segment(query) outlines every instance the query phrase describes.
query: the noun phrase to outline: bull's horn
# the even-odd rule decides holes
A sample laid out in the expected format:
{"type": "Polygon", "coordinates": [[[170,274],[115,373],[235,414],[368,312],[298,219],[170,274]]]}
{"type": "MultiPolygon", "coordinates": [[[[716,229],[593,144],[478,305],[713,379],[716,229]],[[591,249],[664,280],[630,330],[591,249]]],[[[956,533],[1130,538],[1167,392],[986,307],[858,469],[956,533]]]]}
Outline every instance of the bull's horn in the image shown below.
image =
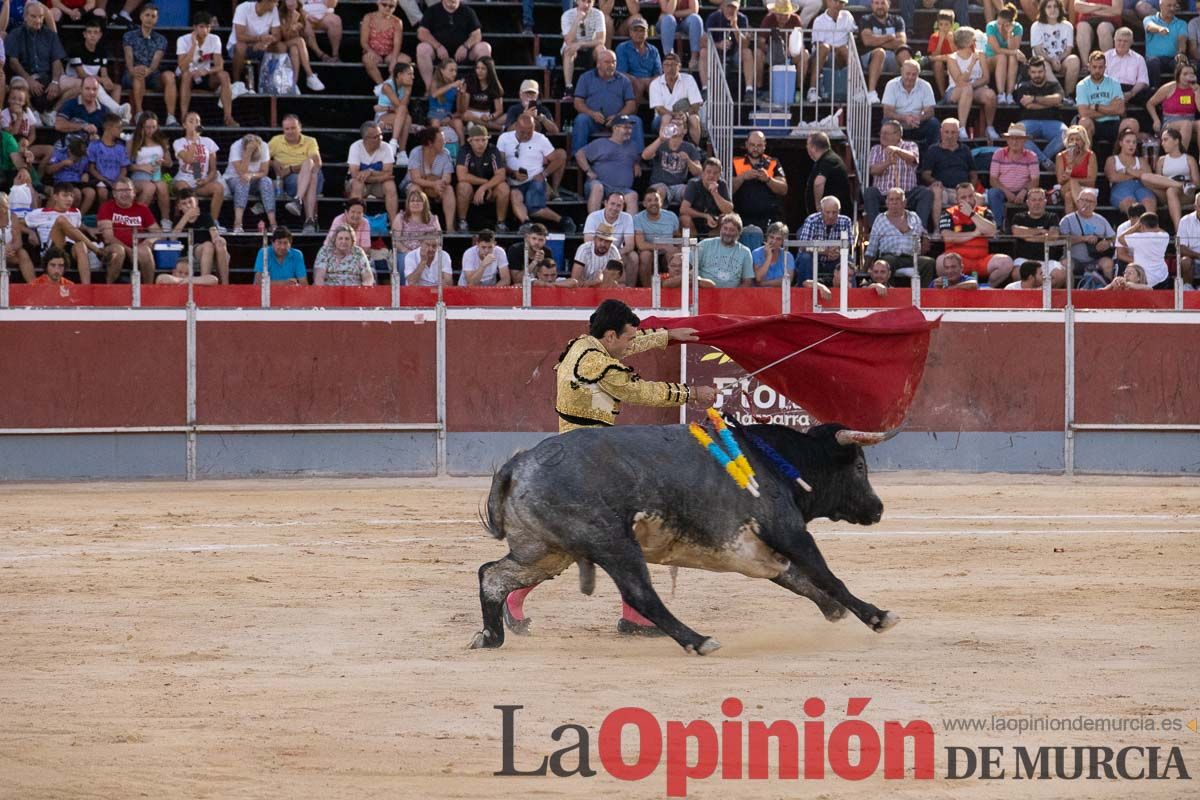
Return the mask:
{"type": "Polygon", "coordinates": [[[898,434],[901,429],[897,428],[886,432],[866,432],[843,429],[836,432],[836,441],[841,445],[858,444],[864,446],[872,446],[890,440],[898,434]]]}

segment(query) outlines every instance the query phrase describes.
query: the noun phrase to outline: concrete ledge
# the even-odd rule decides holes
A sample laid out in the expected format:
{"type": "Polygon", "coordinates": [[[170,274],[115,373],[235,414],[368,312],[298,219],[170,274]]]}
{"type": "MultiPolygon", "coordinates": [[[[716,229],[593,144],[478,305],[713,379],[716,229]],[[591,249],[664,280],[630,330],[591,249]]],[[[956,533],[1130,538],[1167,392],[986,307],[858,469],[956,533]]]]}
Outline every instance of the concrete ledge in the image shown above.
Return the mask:
{"type": "Polygon", "coordinates": [[[427,476],[436,474],[436,434],[432,432],[340,432],[198,434],[197,439],[197,477],[231,477],[253,475],[349,475],[427,476]]]}
{"type": "Polygon", "coordinates": [[[1111,474],[1131,473],[1138,474],[1176,475],[1181,474],[1200,475],[1200,432],[1187,432],[1077,431],[1075,435],[1075,471],[1111,474]]]}
{"type": "Polygon", "coordinates": [[[56,480],[75,479],[98,480],[137,478],[183,478],[186,474],[186,439],[182,433],[132,433],[124,434],[20,435],[0,436],[0,480],[56,480]]]}
{"type": "Polygon", "coordinates": [[[1023,432],[1009,433],[987,432],[902,432],[893,440],[868,449],[868,460],[872,470],[926,470],[972,472],[1061,473],[1065,470],[1063,447],[1064,438],[1062,432],[1023,432]]]}

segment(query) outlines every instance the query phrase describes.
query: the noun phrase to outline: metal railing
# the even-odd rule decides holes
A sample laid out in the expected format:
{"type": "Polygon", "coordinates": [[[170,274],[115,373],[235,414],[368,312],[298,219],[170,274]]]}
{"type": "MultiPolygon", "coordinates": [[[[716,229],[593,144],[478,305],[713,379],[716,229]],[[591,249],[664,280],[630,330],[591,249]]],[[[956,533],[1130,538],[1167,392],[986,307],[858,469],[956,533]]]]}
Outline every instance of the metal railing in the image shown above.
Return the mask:
{"type": "Polygon", "coordinates": [[[705,63],[701,65],[706,77],[707,98],[702,107],[703,120],[715,157],[720,160],[726,182],[732,184],[733,130],[738,112],[738,104],[730,92],[724,64],[710,32],[706,32],[705,63]]]}
{"type": "Polygon", "coordinates": [[[867,88],[854,38],[851,35],[849,44],[847,92],[851,102],[847,103],[846,133],[850,144],[860,185],[865,187],[869,181],[869,166],[870,134],[872,107],[867,101],[867,88]]]}

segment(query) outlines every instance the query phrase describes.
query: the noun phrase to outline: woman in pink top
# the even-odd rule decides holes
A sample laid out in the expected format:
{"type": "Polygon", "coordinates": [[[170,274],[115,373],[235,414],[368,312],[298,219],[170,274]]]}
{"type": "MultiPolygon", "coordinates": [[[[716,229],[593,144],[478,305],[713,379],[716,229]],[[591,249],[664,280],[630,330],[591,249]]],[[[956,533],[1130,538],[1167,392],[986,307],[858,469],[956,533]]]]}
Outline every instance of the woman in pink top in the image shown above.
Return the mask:
{"type": "Polygon", "coordinates": [[[1188,149],[1196,123],[1197,97],[1197,77],[1195,67],[1188,62],[1176,66],[1174,80],[1163,85],[1146,103],[1146,109],[1151,118],[1155,133],[1161,133],[1163,128],[1172,128],[1180,132],[1183,149],[1188,149]],[[1160,103],[1162,114],[1161,120],[1158,112],[1160,103]]]}

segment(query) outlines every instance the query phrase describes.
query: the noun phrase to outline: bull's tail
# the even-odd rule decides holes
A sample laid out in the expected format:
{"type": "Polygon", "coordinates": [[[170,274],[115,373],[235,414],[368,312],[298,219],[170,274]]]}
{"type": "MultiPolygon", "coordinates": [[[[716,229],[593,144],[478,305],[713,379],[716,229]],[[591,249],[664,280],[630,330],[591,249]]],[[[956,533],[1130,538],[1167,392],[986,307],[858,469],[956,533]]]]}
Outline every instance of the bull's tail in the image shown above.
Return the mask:
{"type": "Polygon", "coordinates": [[[501,540],[506,539],[506,532],[504,528],[504,506],[512,484],[513,476],[513,463],[511,459],[494,475],[486,506],[480,513],[480,520],[484,528],[495,538],[501,540]]]}
{"type": "Polygon", "coordinates": [[[594,592],[595,586],[595,567],[593,563],[585,559],[582,559],[576,562],[579,570],[579,584],[581,593],[590,596],[594,592]]]}

